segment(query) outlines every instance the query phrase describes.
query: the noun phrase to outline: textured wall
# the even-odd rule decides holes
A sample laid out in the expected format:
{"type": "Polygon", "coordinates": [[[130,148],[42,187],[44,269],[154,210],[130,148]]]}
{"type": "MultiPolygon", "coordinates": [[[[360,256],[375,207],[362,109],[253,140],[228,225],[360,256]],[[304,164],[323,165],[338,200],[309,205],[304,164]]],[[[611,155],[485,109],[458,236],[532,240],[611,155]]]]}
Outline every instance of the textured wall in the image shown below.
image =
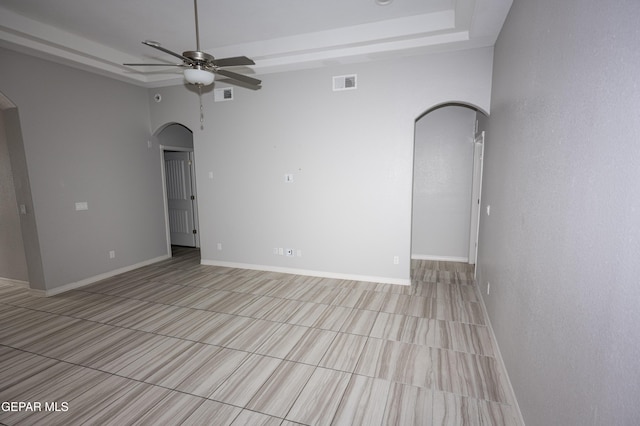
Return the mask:
{"type": "Polygon", "coordinates": [[[412,234],[412,256],[424,258],[447,258],[458,261],[468,260],[473,161],[473,147],[476,111],[462,106],[446,106],[430,112],[416,122],[415,137],[413,195],[412,234]]]}
{"type": "Polygon", "coordinates": [[[150,135],[147,90],[75,69],[0,48],[0,91],[15,103],[19,112],[37,229],[44,282],[38,288],[50,290],[166,255],[160,155],[157,147],[147,148],[150,135]],[[75,202],[88,202],[88,211],[75,211],[75,202]],[[109,259],[109,250],[115,250],[116,259],[109,259]]]}
{"type": "Polygon", "coordinates": [[[464,51],[318,69],[265,75],[262,89],[253,91],[236,88],[234,101],[214,103],[210,92],[203,95],[205,117],[204,130],[200,129],[198,96],[182,87],[161,88],[162,103],[151,103],[151,116],[154,130],[167,122],[179,122],[194,130],[194,139],[201,234],[202,255],[205,260],[352,276],[389,282],[408,282],[410,266],[411,209],[414,130],[416,119],[434,106],[449,101],[468,102],[488,110],[491,74],[492,48],[464,51]],[[332,92],[332,76],[358,74],[358,90],[332,92]],[[302,256],[289,257],[272,254],[275,247],[300,249],[302,256]],[[294,174],[294,183],[286,184],[283,178],[286,173],[294,174]]]}
{"type": "Polygon", "coordinates": [[[491,113],[487,131],[479,264],[480,287],[485,295],[487,282],[491,282],[491,292],[485,299],[495,333],[527,425],[628,425],[640,423],[640,371],[638,360],[640,337],[636,327],[640,320],[640,260],[640,86],[637,79],[640,74],[640,2],[632,0],[614,2],[590,1],[515,0],[495,48],[491,113]],[[491,205],[491,216],[486,216],[486,206],[491,205]]]}

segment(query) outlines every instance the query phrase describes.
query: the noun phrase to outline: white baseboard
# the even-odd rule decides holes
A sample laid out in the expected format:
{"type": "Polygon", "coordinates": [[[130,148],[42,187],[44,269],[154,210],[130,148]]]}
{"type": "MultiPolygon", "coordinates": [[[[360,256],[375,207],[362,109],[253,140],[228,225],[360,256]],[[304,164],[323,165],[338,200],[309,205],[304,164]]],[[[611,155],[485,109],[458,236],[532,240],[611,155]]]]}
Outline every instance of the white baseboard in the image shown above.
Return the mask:
{"type": "Polygon", "coordinates": [[[0,277],[0,284],[4,284],[14,286],[25,288],[29,288],[29,282],[27,281],[18,280],[0,277]]]}
{"type": "Polygon", "coordinates": [[[411,280],[398,278],[370,276],[351,274],[334,273],[330,272],[291,268],[262,265],[249,264],[202,259],[201,264],[205,265],[264,271],[310,276],[325,278],[370,282],[386,284],[405,285],[411,285],[411,280]]]}
{"type": "Polygon", "coordinates": [[[30,289],[31,294],[38,296],[47,296],[45,297],[56,295],[68,291],[80,288],[107,278],[109,278],[119,274],[127,272],[152,264],[171,258],[171,255],[164,255],[155,258],[104,273],[75,282],[69,283],[52,289],[42,290],[30,289]]]}
{"type": "Polygon", "coordinates": [[[420,254],[412,254],[410,259],[417,260],[426,260],[439,261],[458,262],[467,263],[469,259],[467,257],[445,256],[422,255],[420,254]]]}
{"type": "Polygon", "coordinates": [[[480,305],[487,322],[488,329],[490,333],[492,341],[496,346],[496,359],[502,370],[506,374],[505,380],[507,388],[506,391],[508,393],[507,397],[510,401],[510,404],[515,412],[516,420],[520,422],[520,425],[525,426],[525,423],[512,385],[503,359],[496,338],[487,310],[478,282],[476,281],[475,285],[477,291],[480,296],[480,305]]]}

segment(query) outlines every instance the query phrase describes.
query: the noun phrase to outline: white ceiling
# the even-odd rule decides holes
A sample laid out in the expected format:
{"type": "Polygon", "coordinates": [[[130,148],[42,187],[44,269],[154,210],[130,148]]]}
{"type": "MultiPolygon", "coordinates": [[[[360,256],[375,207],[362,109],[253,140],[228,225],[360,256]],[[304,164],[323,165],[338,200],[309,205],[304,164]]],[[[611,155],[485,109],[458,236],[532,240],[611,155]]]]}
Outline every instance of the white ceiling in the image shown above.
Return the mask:
{"type": "MultiPolygon", "coordinates": [[[[395,0],[383,7],[369,0],[198,0],[201,49],[218,58],[245,55],[255,60],[256,66],[236,71],[255,75],[335,64],[367,61],[397,56],[488,46],[494,44],[513,0],[395,0]]],[[[141,40],[156,40],[168,49],[179,53],[196,48],[193,0],[0,0],[0,45],[148,87],[176,84],[182,81],[181,70],[177,68],[133,68],[120,65],[126,62],[159,62],[176,63],[173,57],[141,44],[141,40]]]]}

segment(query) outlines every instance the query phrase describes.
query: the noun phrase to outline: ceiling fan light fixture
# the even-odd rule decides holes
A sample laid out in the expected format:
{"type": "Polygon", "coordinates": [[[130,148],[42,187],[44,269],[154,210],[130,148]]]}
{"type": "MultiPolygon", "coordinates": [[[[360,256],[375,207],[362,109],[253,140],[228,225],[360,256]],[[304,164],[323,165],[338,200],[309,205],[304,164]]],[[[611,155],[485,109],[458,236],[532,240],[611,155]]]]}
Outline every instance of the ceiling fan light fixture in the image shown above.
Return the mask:
{"type": "Polygon", "coordinates": [[[186,81],[191,84],[205,86],[212,84],[214,80],[214,73],[197,67],[195,68],[188,68],[184,70],[184,76],[186,81]]]}
{"type": "Polygon", "coordinates": [[[182,63],[175,64],[159,63],[144,64],[142,63],[125,63],[124,66],[160,66],[164,67],[171,66],[180,67],[184,68],[184,78],[189,83],[199,87],[211,85],[215,78],[214,72],[227,78],[244,83],[247,87],[257,89],[261,88],[261,80],[221,68],[250,65],[256,65],[253,60],[244,56],[230,57],[218,59],[207,53],[200,50],[200,46],[198,22],[198,17],[197,0],[194,0],[194,6],[196,41],[196,50],[192,50],[185,51],[181,54],[172,51],[161,46],[160,43],[152,40],[146,40],[141,43],[180,59],[182,63]]]}

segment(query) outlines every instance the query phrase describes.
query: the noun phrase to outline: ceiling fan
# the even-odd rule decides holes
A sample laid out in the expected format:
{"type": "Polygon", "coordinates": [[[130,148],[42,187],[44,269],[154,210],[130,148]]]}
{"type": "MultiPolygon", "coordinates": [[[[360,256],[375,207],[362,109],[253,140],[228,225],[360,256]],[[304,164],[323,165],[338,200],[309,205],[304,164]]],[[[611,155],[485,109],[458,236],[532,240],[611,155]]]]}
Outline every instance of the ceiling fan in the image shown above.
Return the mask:
{"type": "Polygon", "coordinates": [[[196,51],[185,51],[181,54],[176,53],[161,46],[159,42],[147,40],[141,43],[183,60],[180,64],[172,64],[154,63],[150,64],[136,63],[125,63],[124,66],[175,66],[184,68],[184,76],[186,81],[197,86],[205,86],[214,82],[215,73],[243,83],[247,86],[254,89],[259,89],[262,81],[242,74],[222,69],[225,67],[255,65],[255,62],[249,58],[244,56],[216,59],[211,55],[200,50],[199,29],[198,20],[197,0],[194,0],[196,43],[196,51]]]}

